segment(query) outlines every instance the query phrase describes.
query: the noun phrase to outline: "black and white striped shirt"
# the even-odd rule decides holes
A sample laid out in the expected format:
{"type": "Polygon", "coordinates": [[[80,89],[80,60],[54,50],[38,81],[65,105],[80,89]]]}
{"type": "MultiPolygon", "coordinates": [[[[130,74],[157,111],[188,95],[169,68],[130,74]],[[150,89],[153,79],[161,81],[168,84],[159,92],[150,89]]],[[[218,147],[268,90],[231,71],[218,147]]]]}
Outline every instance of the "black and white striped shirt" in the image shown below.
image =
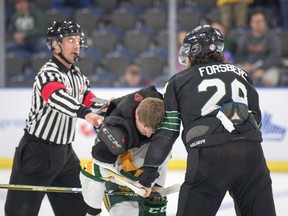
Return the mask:
{"type": "Polygon", "coordinates": [[[96,96],[90,91],[89,80],[80,71],[80,69],[74,66],[70,69],[66,68],[62,63],[54,57],[42,67],[36,77],[33,88],[32,103],[28,118],[26,121],[26,129],[28,133],[44,140],[58,144],[69,144],[74,140],[77,117],[79,117],[79,110],[86,110],[94,104],[89,100],[96,96]]]}

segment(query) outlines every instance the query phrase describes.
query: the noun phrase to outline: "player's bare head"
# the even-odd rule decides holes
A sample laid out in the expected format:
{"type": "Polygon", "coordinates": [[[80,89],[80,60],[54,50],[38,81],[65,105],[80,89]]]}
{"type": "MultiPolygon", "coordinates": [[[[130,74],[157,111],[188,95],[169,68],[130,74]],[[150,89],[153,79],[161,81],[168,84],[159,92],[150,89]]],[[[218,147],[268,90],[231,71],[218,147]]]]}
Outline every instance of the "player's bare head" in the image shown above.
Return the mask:
{"type": "Polygon", "coordinates": [[[208,25],[204,25],[197,27],[187,34],[183,41],[183,45],[180,47],[178,57],[179,63],[187,66],[187,59],[189,59],[188,64],[199,63],[203,63],[214,60],[219,61],[223,61],[224,59],[222,54],[224,47],[224,40],[223,36],[219,30],[208,25]]]}
{"type": "Polygon", "coordinates": [[[165,112],[164,103],[162,99],[148,97],[141,101],[136,111],[136,119],[138,119],[145,127],[150,128],[155,131],[160,125],[164,117],[165,112]]]}

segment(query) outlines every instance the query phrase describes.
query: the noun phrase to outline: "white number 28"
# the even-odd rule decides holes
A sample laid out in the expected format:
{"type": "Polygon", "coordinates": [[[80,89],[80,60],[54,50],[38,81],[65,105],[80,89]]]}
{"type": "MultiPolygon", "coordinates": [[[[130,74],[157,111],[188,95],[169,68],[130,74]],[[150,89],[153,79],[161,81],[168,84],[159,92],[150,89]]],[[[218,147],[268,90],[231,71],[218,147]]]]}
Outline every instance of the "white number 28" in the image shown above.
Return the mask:
{"type": "MultiPolygon", "coordinates": [[[[201,110],[201,115],[204,116],[215,110],[219,108],[220,107],[216,104],[227,94],[225,84],[221,79],[215,78],[213,79],[208,79],[204,80],[200,83],[198,87],[198,91],[201,92],[207,91],[209,87],[216,87],[216,91],[212,96],[205,104],[201,110]]],[[[232,99],[235,102],[243,103],[247,105],[248,105],[247,94],[247,90],[245,86],[240,82],[236,79],[233,80],[230,86],[231,89],[232,99]],[[240,92],[242,92],[243,96],[240,96],[240,92]]]]}

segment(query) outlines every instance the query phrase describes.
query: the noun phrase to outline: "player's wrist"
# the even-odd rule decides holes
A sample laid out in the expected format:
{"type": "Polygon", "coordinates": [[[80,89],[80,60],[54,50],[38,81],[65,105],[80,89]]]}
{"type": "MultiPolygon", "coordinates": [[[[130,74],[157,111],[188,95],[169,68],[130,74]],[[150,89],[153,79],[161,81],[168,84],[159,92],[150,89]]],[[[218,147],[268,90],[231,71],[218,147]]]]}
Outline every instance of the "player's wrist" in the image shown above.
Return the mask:
{"type": "Polygon", "coordinates": [[[139,183],[145,187],[150,188],[152,184],[159,175],[158,172],[158,167],[144,167],[144,171],[141,176],[139,180],[139,183]]]}
{"type": "Polygon", "coordinates": [[[142,179],[140,179],[139,181],[139,185],[140,184],[145,187],[148,188],[152,187],[151,186],[151,183],[142,179]]]}
{"type": "Polygon", "coordinates": [[[82,105],[80,105],[79,109],[77,111],[77,117],[84,119],[85,119],[85,117],[87,114],[92,112],[90,109],[82,105]]]}
{"type": "Polygon", "coordinates": [[[143,186],[147,188],[151,188],[152,184],[153,180],[154,181],[152,177],[151,179],[151,175],[150,177],[148,173],[146,176],[146,174],[144,175],[142,174],[139,180],[139,183],[143,186]]]}

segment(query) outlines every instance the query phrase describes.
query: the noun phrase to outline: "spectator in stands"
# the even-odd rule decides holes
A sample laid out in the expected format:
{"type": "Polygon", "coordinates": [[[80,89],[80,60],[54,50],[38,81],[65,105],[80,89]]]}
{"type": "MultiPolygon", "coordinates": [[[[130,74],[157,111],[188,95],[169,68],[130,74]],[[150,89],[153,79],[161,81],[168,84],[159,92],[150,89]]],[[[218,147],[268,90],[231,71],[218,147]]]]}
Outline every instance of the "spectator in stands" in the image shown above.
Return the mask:
{"type": "Polygon", "coordinates": [[[11,41],[6,44],[6,51],[9,52],[13,51],[18,52],[28,59],[32,53],[41,51],[46,49],[46,44],[45,39],[43,36],[45,33],[45,21],[43,16],[40,12],[34,5],[32,6],[29,0],[14,0],[15,11],[12,15],[10,26],[8,27],[11,31],[11,41]]]}
{"type": "Polygon", "coordinates": [[[220,11],[221,17],[221,22],[225,27],[228,34],[232,28],[245,28],[246,26],[246,21],[247,13],[249,5],[254,1],[252,0],[217,0],[217,5],[220,11]]]}
{"type": "Polygon", "coordinates": [[[266,11],[266,15],[269,21],[269,25],[270,27],[274,27],[279,26],[279,25],[281,21],[281,9],[283,8],[280,8],[280,0],[253,0],[253,4],[251,5],[250,6],[250,10],[260,8],[266,11]]]}
{"type": "Polygon", "coordinates": [[[267,17],[265,11],[260,9],[256,9],[251,13],[250,20],[250,25],[251,31],[243,35],[243,36],[239,42],[235,60],[235,63],[240,65],[245,70],[251,74],[254,80],[255,86],[277,86],[279,82],[280,72],[280,67],[282,66],[281,45],[280,39],[278,37],[274,32],[269,29],[267,17]]]}
{"type": "Polygon", "coordinates": [[[224,47],[223,54],[226,60],[226,61],[233,62],[237,47],[237,41],[231,34],[227,35],[226,32],[225,26],[223,25],[219,22],[212,22],[211,25],[214,28],[218,29],[222,34],[224,38],[224,47]]]}
{"type": "Polygon", "coordinates": [[[132,63],[130,64],[129,64],[125,67],[123,76],[119,78],[119,79],[115,84],[115,86],[130,87],[134,87],[147,86],[151,85],[151,81],[147,78],[144,75],[140,66],[136,64],[132,63]]]}

